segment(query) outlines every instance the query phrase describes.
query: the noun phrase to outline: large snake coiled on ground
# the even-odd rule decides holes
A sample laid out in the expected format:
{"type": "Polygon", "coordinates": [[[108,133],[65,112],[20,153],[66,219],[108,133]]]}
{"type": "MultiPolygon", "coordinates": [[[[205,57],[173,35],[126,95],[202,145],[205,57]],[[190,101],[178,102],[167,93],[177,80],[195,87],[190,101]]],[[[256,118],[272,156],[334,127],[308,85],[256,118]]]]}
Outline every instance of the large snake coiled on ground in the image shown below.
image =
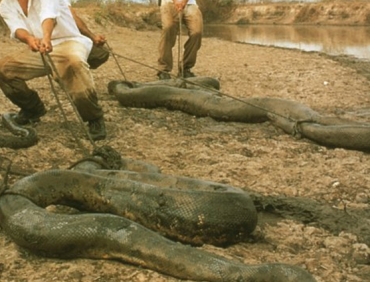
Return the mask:
{"type": "Polygon", "coordinates": [[[256,211],[249,195],[241,190],[222,184],[181,177],[168,176],[157,173],[140,173],[125,171],[97,170],[93,172],[64,170],[50,170],[26,177],[17,182],[0,197],[0,223],[2,228],[17,244],[40,254],[67,258],[78,257],[114,259],[148,268],[174,277],[199,281],[263,281],[286,282],[290,281],[311,282],[316,281],[311,275],[300,267],[277,263],[254,265],[247,265],[229,260],[193,247],[175,242],[164,237],[160,233],[179,240],[197,245],[206,242],[221,244],[242,240],[256,225],[256,211]],[[86,212],[75,214],[58,214],[48,212],[43,208],[52,204],[67,204],[86,212]],[[154,233],[150,228],[160,231],[154,233]],[[129,219],[138,220],[139,224],[129,219]]]}
{"type": "Polygon", "coordinates": [[[370,151],[370,124],[346,120],[334,117],[324,116],[304,105],[297,102],[283,99],[267,97],[251,97],[243,100],[230,98],[223,95],[218,91],[212,91],[212,87],[218,90],[219,86],[216,79],[198,77],[186,79],[182,84],[178,82],[138,83],[123,81],[111,81],[108,85],[108,92],[116,97],[122,106],[129,107],[136,107],[149,108],[164,107],[171,110],[179,110],[198,117],[211,117],[217,120],[243,122],[249,123],[269,121],[287,133],[299,137],[305,137],[319,144],[329,147],[343,148],[364,151],[370,151]]]}
{"type": "Polygon", "coordinates": [[[5,147],[14,149],[25,148],[30,147],[34,145],[38,142],[38,138],[37,133],[33,128],[29,127],[23,127],[16,125],[12,118],[14,114],[10,113],[6,113],[1,116],[1,120],[2,124],[6,129],[12,133],[11,135],[7,134],[0,134],[0,147],[5,147]]]}

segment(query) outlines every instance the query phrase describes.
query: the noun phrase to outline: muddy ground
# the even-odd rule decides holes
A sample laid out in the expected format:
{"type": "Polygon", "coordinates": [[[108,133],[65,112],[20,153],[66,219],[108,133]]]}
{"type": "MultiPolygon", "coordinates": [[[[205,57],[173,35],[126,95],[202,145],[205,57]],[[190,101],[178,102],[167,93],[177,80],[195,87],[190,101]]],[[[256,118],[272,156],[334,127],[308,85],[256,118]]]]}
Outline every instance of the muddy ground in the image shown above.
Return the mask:
{"type": "MultiPolygon", "coordinates": [[[[94,30],[107,36],[109,45],[117,56],[93,72],[101,103],[105,113],[108,136],[106,140],[96,142],[96,146],[110,145],[124,157],[147,162],[157,166],[166,174],[185,176],[225,183],[265,196],[304,198],[307,210],[325,206],[336,219],[328,224],[322,224],[325,218],[313,217],[309,219],[291,214],[285,218],[260,212],[260,222],[251,240],[226,248],[219,248],[207,245],[204,249],[247,264],[256,264],[264,262],[282,262],[300,266],[311,272],[319,282],[370,281],[370,252],[368,239],[361,231],[358,224],[366,228],[369,224],[370,173],[370,155],[365,152],[320,146],[306,139],[297,139],[284,133],[267,122],[255,124],[216,121],[209,118],[199,118],[176,111],[157,109],[124,108],[107,92],[107,85],[111,80],[122,79],[143,82],[156,80],[156,62],[160,29],[140,30],[117,26],[108,21],[96,23],[96,14],[92,15],[89,10],[80,8],[79,11],[94,30]]],[[[331,57],[321,54],[227,42],[213,38],[205,38],[194,71],[197,75],[214,77],[220,80],[222,92],[237,98],[252,97],[277,97],[300,102],[323,114],[370,122],[369,63],[348,57],[331,57]]],[[[66,168],[83,157],[83,149],[91,151],[93,146],[86,137],[62,91],[57,87],[57,93],[67,114],[68,122],[64,120],[46,77],[30,81],[30,86],[38,90],[48,109],[47,115],[35,127],[40,139],[38,145],[25,149],[0,148],[3,177],[7,159],[12,162],[9,182],[13,183],[28,173],[54,168],[66,168]],[[73,138],[70,127],[78,137],[83,147],[73,138]]],[[[115,261],[80,259],[63,260],[40,257],[16,246],[4,233],[0,231],[0,281],[179,281],[171,277],[115,261]]],[[[25,48],[21,44],[9,41],[4,35],[0,42],[0,56],[25,48]]],[[[2,94],[0,99],[1,113],[18,110],[2,94]]],[[[177,59],[176,46],[173,53],[177,59]]]]}

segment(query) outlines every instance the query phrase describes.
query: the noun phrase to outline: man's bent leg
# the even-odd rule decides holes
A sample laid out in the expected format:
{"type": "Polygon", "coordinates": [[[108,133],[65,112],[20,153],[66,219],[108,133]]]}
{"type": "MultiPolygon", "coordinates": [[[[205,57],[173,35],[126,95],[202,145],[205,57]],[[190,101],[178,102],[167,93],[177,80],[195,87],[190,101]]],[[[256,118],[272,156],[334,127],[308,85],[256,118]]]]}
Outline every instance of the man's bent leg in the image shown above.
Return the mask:
{"type": "Polygon", "coordinates": [[[184,57],[183,59],[184,71],[188,71],[195,66],[197,57],[198,50],[200,49],[201,45],[203,30],[203,21],[202,14],[200,10],[197,5],[188,5],[184,11],[184,20],[188,30],[189,37],[184,46],[184,57]]]}
{"type": "Polygon", "coordinates": [[[80,43],[76,41],[68,41],[54,47],[54,51],[50,55],[58,72],[59,78],[54,73],[54,77],[71,97],[83,121],[93,120],[101,117],[103,114],[102,108],[98,104],[98,99],[93,79],[86,60],[88,54],[86,48],[80,43]]]}
{"type": "Polygon", "coordinates": [[[67,41],[55,47],[51,56],[57,69],[59,77],[55,77],[70,96],[80,115],[83,121],[88,121],[90,132],[92,139],[97,140],[104,139],[106,135],[102,108],[98,103],[98,99],[93,79],[86,60],[88,54],[86,48],[78,42],[74,41],[67,41]]]}
{"type": "Polygon", "coordinates": [[[172,3],[168,3],[161,6],[161,13],[162,31],[159,44],[158,51],[159,49],[158,67],[160,72],[165,72],[167,73],[172,71],[173,65],[173,57],[172,50],[176,42],[176,38],[178,31],[178,15],[172,3]]]}
{"type": "Polygon", "coordinates": [[[106,47],[102,46],[93,46],[91,51],[88,57],[87,61],[88,65],[89,63],[90,69],[96,69],[107,61],[109,57],[109,51],[106,47]]]}
{"type": "Polygon", "coordinates": [[[25,81],[37,77],[46,75],[46,71],[39,54],[33,53],[28,50],[23,52],[8,56],[0,60],[0,87],[7,98],[21,109],[14,119],[19,124],[24,125],[30,122],[35,122],[40,120],[38,119],[46,113],[46,109],[37,92],[28,87],[25,81]]]}

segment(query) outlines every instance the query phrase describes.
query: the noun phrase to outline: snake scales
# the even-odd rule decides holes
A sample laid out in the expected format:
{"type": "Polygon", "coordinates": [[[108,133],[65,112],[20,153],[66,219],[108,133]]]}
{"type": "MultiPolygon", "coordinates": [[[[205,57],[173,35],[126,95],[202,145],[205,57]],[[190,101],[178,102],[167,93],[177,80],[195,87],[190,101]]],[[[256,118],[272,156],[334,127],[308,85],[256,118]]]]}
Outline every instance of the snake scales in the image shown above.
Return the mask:
{"type": "MultiPolygon", "coordinates": [[[[77,257],[113,259],[151,269],[174,277],[199,281],[294,281],[311,282],[315,281],[311,274],[299,267],[278,263],[270,263],[258,265],[247,265],[233,261],[188,245],[200,245],[205,243],[223,246],[242,241],[254,230],[257,220],[257,213],[250,196],[241,190],[222,184],[181,177],[168,176],[155,172],[139,173],[131,171],[111,170],[96,170],[88,171],[84,170],[51,170],[38,173],[22,179],[16,183],[0,197],[0,225],[16,244],[35,252],[47,256],[70,258],[77,257]],[[45,207],[58,204],[70,206],[79,209],[83,213],[67,214],[49,213],[45,207]],[[171,239],[188,244],[177,243],[171,239]]],[[[211,80],[212,88],[219,86],[211,80]]],[[[22,127],[12,129],[23,131],[22,127]]]]}
{"type": "Polygon", "coordinates": [[[33,128],[29,127],[26,128],[18,126],[13,122],[12,118],[13,114],[7,113],[2,115],[1,120],[4,127],[12,133],[12,135],[6,134],[0,134],[0,147],[6,147],[14,149],[24,148],[29,147],[35,145],[38,141],[38,137],[36,132],[33,128]]]}
{"type": "Polygon", "coordinates": [[[299,137],[305,137],[319,144],[329,147],[350,149],[364,151],[370,151],[370,123],[355,122],[334,117],[324,116],[304,105],[297,102],[283,99],[267,97],[252,97],[241,100],[228,98],[209,89],[219,89],[219,84],[217,80],[206,77],[188,78],[185,89],[181,82],[151,83],[135,83],[124,81],[111,81],[108,85],[108,91],[117,98],[121,105],[128,107],[138,107],[149,108],[164,107],[171,110],[179,110],[192,115],[200,117],[208,116],[217,120],[243,122],[262,122],[269,121],[287,133],[299,137]]]}
{"type": "Polygon", "coordinates": [[[43,255],[68,258],[78,257],[114,259],[151,269],[174,277],[199,281],[295,281],[310,282],[315,280],[309,273],[297,266],[276,263],[256,265],[247,265],[224,258],[184,244],[177,243],[162,236],[197,245],[204,243],[221,245],[240,241],[252,231],[256,224],[256,211],[249,195],[238,189],[222,184],[181,177],[168,176],[158,173],[141,173],[129,171],[105,170],[94,170],[93,172],[64,170],[50,170],[25,177],[16,183],[0,197],[0,223],[5,232],[19,245],[43,255]],[[75,214],[60,214],[47,212],[44,208],[52,204],[67,204],[85,212],[75,214]]]}

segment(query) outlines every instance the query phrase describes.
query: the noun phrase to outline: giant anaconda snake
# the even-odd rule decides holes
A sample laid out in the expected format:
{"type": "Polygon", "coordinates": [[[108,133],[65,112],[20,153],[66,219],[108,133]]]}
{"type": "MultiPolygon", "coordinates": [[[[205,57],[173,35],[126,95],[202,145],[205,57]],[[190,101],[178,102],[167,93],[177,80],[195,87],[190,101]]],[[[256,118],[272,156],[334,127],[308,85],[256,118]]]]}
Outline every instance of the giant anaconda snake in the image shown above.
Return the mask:
{"type": "Polygon", "coordinates": [[[66,258],[81,257],[100,259],[113,259],[148,268],[178,278],[199,281],[263,281],[286,282],[290,281],[311,282],[316,281],[309,273],[297,266],[278,263],[269,263],[258,265],[247,265],[233,261],[188,245],[178,243],[167,238],[170,238],[196,245],[204,243],[225,244],[240,241],[252,231],[256,224],[256,211],[249,195],[241,190],[222,184],[181,177],[168,176],[158,173],[143,173],[115,170],[96,170],[92,172],[64,170],[49,170],[26,177],[17,182],[0,197],[0,223],[3,229],[14,242],[23,247],[43,255],[66,258]],[[66,204],[84,211],[84,213],[70,214],[51,213],[43,208],[53,204],[66,204]]]}
{"type": "Polygon", "coordinates": [[[253,123],[269,121],[287,133],[300,137],[305,137],[317,143],[328,147],[352,149],[363,151],[370,151],[370,124],[341,119],[322,115],[308,107],[298,102],[272,97],[251,97],[241,100],[219,95],[220,92],[211,91],[211,87],[218,90],[219,86],[218,80],[207,77],[197,77],[187,79],[186,89],[182,83],[172,81],[155,83],[136,83],[124,81],[111,81],[108,85],[108,91],[117,98],[120,104],[126,107],[136,107],[149,108],[164,107],[171,110],[179,110],[198,117],[211,117],[217,120],[253,123]]]}

